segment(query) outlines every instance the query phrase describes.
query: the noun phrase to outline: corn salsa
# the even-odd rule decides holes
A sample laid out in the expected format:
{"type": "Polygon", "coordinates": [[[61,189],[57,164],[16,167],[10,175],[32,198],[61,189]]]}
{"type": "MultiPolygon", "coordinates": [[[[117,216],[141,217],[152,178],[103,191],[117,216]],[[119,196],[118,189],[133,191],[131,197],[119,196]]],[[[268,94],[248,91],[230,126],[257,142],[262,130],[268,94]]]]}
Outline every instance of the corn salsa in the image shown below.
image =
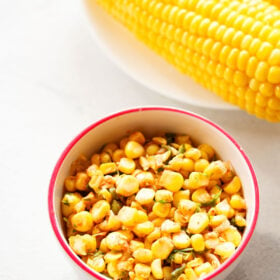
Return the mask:
{"type": "Polygon", "coordinates": [[[229,161],[223,161],[218,158],[213,147],[207,144],[195,145],[188,135],[168,133],[147,139],[142,132],[136,131],[123,138],[117,143],[107,143],[89,159],[82,155],[72,163],[69,176],[64,180],[65,192],[62,199],[62,213],[65,224],[65,233],[72,249],[91,269],[115,280],[122,279],[143,280],[147,279],[194,280],[209,274],[234,254],[242,239],[242,235],[246,226],[246,204],[243,196],[241,179],[236,175],[229,161]]]}

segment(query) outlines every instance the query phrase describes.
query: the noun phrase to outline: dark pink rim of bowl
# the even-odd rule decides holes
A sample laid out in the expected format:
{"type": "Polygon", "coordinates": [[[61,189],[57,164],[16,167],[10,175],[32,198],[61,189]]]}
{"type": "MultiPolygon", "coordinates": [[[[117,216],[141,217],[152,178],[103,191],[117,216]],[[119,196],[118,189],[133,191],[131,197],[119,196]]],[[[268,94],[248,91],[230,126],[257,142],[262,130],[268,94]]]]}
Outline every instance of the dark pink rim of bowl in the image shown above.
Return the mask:
{"type": "Polygon", "coordinates": [[[259,193],[257,179],[253,168],[248,158],[243,150],[235,140],[224,130],[214,123],[205,118],[190,112],[178,109],[165,107],[142,107],[138,108],[135,108],[122,111],[116,113],[108,116],[96,122],[88,127],[75,137],[65,149],[56,164],[52,174],[49,186],[48,199],[48,206],[50,221],[55,234],[59,242],[65,251],[76,264],[85,271],[98,279],[103,280],[107,277],[102,277],[92,270],[72,252],[64,238],[59,231],[59,226],[55,217],[54,206],[54,199],[53,197],[56,178],[64,159],[76,143],[91,130],[109,120],[117,117],[123,115],[140,111],[169,111],[184,114],[200,120],[210,125],[215,128],[227,137],[235,146],[239,151],[248,165],[254,185],[255,203],[255,210],[253,214],[253,219],[252,224],[247,235],[231,258],[212,273],[205,277],[204,280],[209,280],[221,273],[235,261],[243,251],[251,238],[255,228],[258,216],[259,208],[259,193]]]}

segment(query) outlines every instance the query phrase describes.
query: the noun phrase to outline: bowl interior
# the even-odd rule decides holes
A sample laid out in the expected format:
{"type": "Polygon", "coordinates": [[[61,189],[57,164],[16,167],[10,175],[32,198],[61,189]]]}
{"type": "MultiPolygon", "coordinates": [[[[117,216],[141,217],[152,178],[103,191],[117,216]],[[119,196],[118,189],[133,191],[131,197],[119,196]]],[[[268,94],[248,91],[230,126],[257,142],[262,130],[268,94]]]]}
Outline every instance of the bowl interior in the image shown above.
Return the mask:
{"type": "Polygon", "coordinates": [[[253,176],[246,160],[238,148],[230,138],[223,132],[207,121],[203,121],[200,117],[178,110],[160,108],[142,108],[118,113],[102,120],[96,123],[75,138],[65,151],[64,156],[58,167],[58,172],[54,182],[54,192],[53,197],[54,213],[60,233],[66,244],[66,240],[63,235],[62,225],[63,221],[61,215],[61,199],[63,192],[63,183],[65,178],[68,174],[71,163],[81,154],[89,156],[100,148],[105,143],[118,140],[129,132],[137,130],[143,131],[147,137],[162,132],[170,132],[188,134],[196,143],[207,143],[213,146],[221,160],[229,160],[232,164],[236,172],[241,179],[243,186],[244,194],[248,208],[247,213],[247,226],[244,233],[243,242],[254,222],[254,216],[256,208],[256,196],[253,176]]]}

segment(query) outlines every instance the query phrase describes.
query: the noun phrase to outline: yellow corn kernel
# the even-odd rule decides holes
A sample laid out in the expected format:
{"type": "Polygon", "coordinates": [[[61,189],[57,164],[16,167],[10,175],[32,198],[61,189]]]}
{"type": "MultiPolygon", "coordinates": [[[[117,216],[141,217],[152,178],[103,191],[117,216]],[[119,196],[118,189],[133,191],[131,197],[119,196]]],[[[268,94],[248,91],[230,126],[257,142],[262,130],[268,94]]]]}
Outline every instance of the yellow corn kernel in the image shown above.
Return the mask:
{"type": "Polygon", "coordinates": [[[230,200],[230,204],[232,208],[239,210],[246,209],[246,204],[244,199],[239,195],[238,194],[234,194],[234,196],[233,194],[230,200]]]}
{"type": "Polygon", "coordinates": [[[75,176],[70,176],[66,177],[66,178],[64,182],[64,184],[66,191],[70,192],[74,192],[76,190],[75,181],[75,176]]]}
{"type": "Polygon", "coordinates": [[[187,150],[184,155],[185,155],[185,157],[189,158],[195,161],[199,159],[201,157],[201,153],[199,149],[195,148],[191,148],[187,150]]]}
{"type": "Polygon", "coordinates": [[[90,188],[91,188],[96,192],[98,193],[100,185],[101,185],[104,179],[104,175],[103,174],[100,170],[95,170],[97,171],[93,172],[90,180],[88,184],[90,188]]]}
{"type": "Polygon", "coordinates": [[[159,181],[159,185],[164,187],[168,190],[174,192],[176,192],[180,190],[184,183],[184,179],[183,177],[180,173],[171,171],[169,170],[164,170],[161,176],[159,181]]]}
{"type": "Polygon", "coordinates": [[[103,238],[100,243],[99,250],[104,253],[105,253],[109,251],[109,247],[108,249],[106,238],[103,238]]]}
{"type": "Polygon", "coordinates": [[[136,165],[133,159],[131,159],[123,157],[122,159],[121,157],[118,167],[118,169],[122,172],[126,174],[132,174],[134,171],[136,167],[136,165]]]}
{"type": "Polygon", "coordinates": [[[93,218],[93,221],[96,223],[100,223],[105,217],[105,216],[109,215],[110,211],[110,205],[107,201],[103,200],[100,200],[96,202],[90,211],[93,218]]]}
{"type": "Polygon", "coordinates": [[[138,210],[137,213],[136,222],[139,223],[145,222],[148,221],[148,216],[144,211],[140,210],[138,210]]]}
{"type": "Polygon", "coordinates": [[[100,165],[100,155],[98,154],[93,154],[93,156],[91,158],[91,163],[98,166],[100,165]]]}
{"type": "Polygon", "coordinates": [[[135,200],[139,202],[142,205],[146,205],[152,203],[155,195],[155,191],[153,189],[149,188],[143,188],[139,190],[139,191],[136,195],[135,200]]]}
{"type": "Polygon", "coordinates": [[[210,226],[212,227],[216,227],[220,225],[227,220],[227,217],[224,215],[215,215],[217,216],[212,216],[210,220],[210,226]]]}
{"type": "Polygon", "coordinates": [[[155,142],[157,144],[162,145],[166,145],[167,144],[167,140],[165,138],[161,137],[154,137],[152,138],[153,142],[155,142]]]}
{"type": "Polygon", "coordinates": [[[163,223],[165,219],[163,218],[155,218],[157,219],[153,219],[152,222],[153,223],[155,227],[160,227],[162,223],[163,223]]]}
{"type": "Polygon", "coordinates": [[[279,48],[275,48],[274,51],[273,49],[269,57],[268,62],[271,65],[280,65],[280,50],[279,48]]]}
{"type": "Polygon", "coordinates": [[[191,241],[189,237],[186,233],[185,231],[181,231],[177,233],[174,233],[172,237],[173,243],[176,249],[183,249],[189,247],[191,243],[191,241]]]}
{"type": "Polygon", "coordinates": [[[175,264],[182,264],[183,262],[183,255],[180,253],[176,253],[172,256],[173,258],[172,259],[175,264]]]}
{"type": "Polygon", "coordinates": [[[112,156],[114,151],[116,151],[118,149],[118,145],[114,143],[109,143],[107,144],[106,144],[102,150],[102,152],[105,152],[112,156]]]}
{"type": "Polygon", "coordinates": [[[91,214],[87,211],[82,211],[76,214],[71,217],[71,223],[74,229],[81,232],[85,232],[89,231],[92,228],[93,224],[93,218],[91,214]]]}
{"type": "Polygon", "coordinates": [[[118,232],[111,232],[113,233],[109,233],[106,238],[106,242],[109,249],[116,251],[121,251],[126,249],[128,245],[128,240],[125,235],[122,234],[118,232]]]}
{"type": "Polygon", "coordinates": [[[87,234],[83,235],[79,235],[71,236],[69,239],[69,243],[70,247],[74,250],[75,253],[81,256],[84,256],[95,251],[96,249],[96,240],[94,236],[87,234]]]}
{"type": "Polygon", "coordinates": [[[209,165],[209,161],[205,159],[202,158],[202,159],[197,160],[194,165],[194,171],[197,172],[204,172],[204,171],[209,165]]]}
{"type": "Polygon", "coordinates": [[[137,209],[125,206],[123,207],[122,207],[118,213],[118,216],[123,225],[128,227],[135,226],[137,223],[136,218],[137,220],[138,214],[137,209]]]}
{"type": "Polygon", "coordinates": [[[178,207],[179,211],[184,215],[187,216],[191,215],[195,212],[197,208],[197,204],[194,202],[190,200],[186,199],[181,199],[183,200],[180,200],[178,207]]]}
{"type": "Polygon", "coordinates": [[[173,233],[180,232],[181,228],[180,224],[168,219],[164,221],[161,225],[161,231],[164,233],[173,233]]]}
{"type": "Polygon", "coordinates": [[[136,225],[133,229],[133,232],[139,237],[143,237],[147,235],[148,235],[153,232],[154,228],[154,224],[150,221],[145,221],[147,222],[140,223],[136,225]]]}
{"type": "Polygon", "coordinates": [[[107,271],[110,277],[114,279],[120,279],[121,277],[121,270],[120,272],[117,266],[117,262],[116,261],[114,262],[109,262],[107,266],[107,271]]]}
{"type": "Polygon", "coordinates": [[[246,225],[246,221],[241,215],[237,214],[235,216],[235,222],[238,227],[245,227],[246,225]]]}
{"type": "Polygon", "coordinates": [[[121,139],[119,144],[121,149],[123,149],[123,151],[125,147],[129,140],[129,138],[127,137],[125,137],[121,139]]]}
{"type": "Polygon", "coordinates": [[[176,171],[182,170],[192,172],[194,168],[194,163],[192,159],[188,158],[182,158],[183,155],[182,154],[178,154],[180,155],[176,156],[168,162],[168,166],[171,170],[176,171]]]}
{"type": "Polygon", "coordinates": [[[151,262],[153,258],[151,250],[147,249],[140,248],[138,249],[133,252],[133,256],[136,260],[137,261],[141,262],[142,263],[149,263],[151,262]]]}
{"type": "Polygon", "coordinates": [[[167,237],[162,237],[160,238],[152,244],[151,249],[152,253],[154,258],[161,259],[163,260],[167,258],[173,249],[174,247],[173,243],[171,239],[167,237]]]}
{"type": "Polygon", "coordinates": [[[106,163],[111,162],[111,158],[110,154],[106,152],[102,152],[100,155],[100,163],[106,163]]]}
{"type": "Polygon", "coordinates": [[[224,191],[229,194],[233,194],[238,192],[241,188],[241,182],[238,176],[235,176],[231,181],[223,186],[224,191]]]}
{"type": "Polygon", "coordinates": [[[201,257],[197,257],[187,263],[187,268],[191,268],[196,267],[204,263],[204,259],[201,257]]]}
{"type": "Polygon", "coordinates": [[[131,175],[123,175],[119,177],[118,176],[116,183],[116,191],[117,193],[126,197],[133,195],[133,194],[138,192],[139,188],[139,183],[137,179],[131,175]]]}
{"type": "Polygon", "coordinates": [[[200,234],[195,234],[191,236],[191,244],[194,250],[194,251],[199,252],[200,252],[204,251],[205,247],[205,244],[203,236],[200,234]]]}
{"type": "Polygon", "coordinates": [[[156,280],[157,279],[162,279],[164,275],[163,270],[161,264],[161,259],[157,259],[153,260],[153,261],[151,265],[152,273],[156,280]]]}
{"type": "Polygon", "coordinates": [[[210,178],[213,180],[220,179],[227,171],[227,169],[225,165],[222,161],[218,160],[218,161],[211,162],[208,167],[204,170],[204,174],[205,174],[210,178]]]}
{"type": "Polygon", "coordinates": [[[279,98],[270,98],[268,102],[268,105],[269,109],[275,110],[279,111],[280,109],[280,102],[279,98]]]}
{"type": "Polygon", "coordinates": [[[144,248],[144,243],[140,241],[132,240],[130,242],[130,247],[129,247],[132,252],[133,252],[141,248],[144,248]]]}
{"type": "Polygon", "coordinates": [[[140,143],[141,145],[145,145],[144,144],[146,140],[145,137],[142,132],[138,131],[135,132],[131,134],[130,133],[129,140],[130,141],[134,141],[140,143]]]}
{"type": "Polygon", "coordinates": [[[200,213],[196,213],[191,216],[188,226],[188,232],[193,233],[193,234],[200,233],[206,229],[208,227],[209,223],[209,219],[207,214],[202,212],[200,213]]]}
{"type": "Polygon", "coordinates": [[[155,201],[157,201],[163,203],[172,202],[173,200],[173,192],[166,190],[158,190],[157,192],[156,190],[155,197],[155,201]]]}
{"type": "Polygon", "coordinates": [[[231,213],[231,207],[228,202],[227,199],[225,199],[223,200],[215,206],[215,210],[218,215],[223,215],[229,218],[231,213]]]}
{"type": "Polygon", "coordinates": [[[198,149],[205,152],[208,156],[209,161],[210,160],[214,157],[215,153],[214,149],[209,145],[207,144],[202,144],[198,146],[198,149]]]}
{"type": "Polygon", "coordinates": [[[157,239],[161,237],[161,232],[159,227],[155,227],[154,230],[145,238],[150,242],[152,242],[157,239]]]}
{"type": "Polygon", "coordinates": [[[77,172],[75,184],[76,189],[80,191],[84,191],[87,190],[87,186],[90,179],[88,175],[86,174],[88,173],[83,172],[79,172],[78,174],[77,172]]]}
{"type": "Polygon", "coordinates": [[[125,157],[125,155],[124,150],[120,149],[118,149],[114,151],[112,157],[112,158],[114,162],[118,162],[122,159],[121,158],[125,157]]]}
{"type": "Polygon", "coordinates": [[[197,280],[197,276],[193,269],[191,268],[186,268],[184,271],[185,274],[188,280],[197,280]]]}
{"type": "Polygon", "coordinates": [[[195,202],[199,203],[203,203],[207,202],[211,200],[211,197],[205,188],[201,188],[196,190],[195,190],[192,195],[192,200],[195,202]]]}
{"type": "Polygon", "coordinates": [[[137,142],[133,141],[128,141],[125,147],[125,153],[127,157],[127,158],[134,159],[138,158],[144,155],[145,151],[142,145],[137,142]]]}
{"type": "Polygon", "coordinates": [[[99,168],[100,168],[101,172],[105,175],[107,174],[114,173],[117,171],[117,167],[115,163],[111,162],[107,162],[109,163],[102,163],[99,168]]]}
{"type": "Polygon", "coordinates": [[[171,208],[171,204],[169,203],[167,203],[155,202],[152,209],[153,213],[159,217],[164,218],[168,216],[171,208]]]}
{"type": "Polygon", "coordinates": [[[179,204],[180,200],[188,199],[186,200],[188,200],[190,196],[190,191],[188,190],[180,190],[182,191],[175,192],[173,196],[173,205],[177,208],[179,204]]]}
{"type": "Polygon", "coordinates": [[[231,227],[221,233],[221,237],[225,240],[231,242],[236,246],[234,247],[238,247],[241,241],[242,236],[241,235],[237,229],[233,227],[231,227]]]}
{"type": "Polygon", "coordinates": [[[178,135],[176,136],[175,137],[175,143],[179,144],[180,145],[184,144],[188,144],[192,143],[190,141],[190,136],[184,135],[178,135]]]}
{"type": "Polygon", "coordinates": [[[67,217],[74,213],[75,213],[75,206],[82,200],[82,196],[78,193],[67,193],[63,196],[62,203],[62,215],[65,217],[67,217]]]}
{"type": "Polygon", "coordinates": [[[135,175],[136,179],[138,180],[139,184],[140,187],[149,186],[153,184],[154,182],[154,177],[152,173],[150,172],[140,172],[139,174],[135,175]]]}
{"type": "Polygon", "coordinates": [[[105,270],[106,265],[104,259],[101,257],[100,256],[96,257],[89,256],[86,263],[87,263],[87,265],[96,271],[101,273],[102,272],[105,270]]]}
{"type": "Polygon", "coordinates": [[[151,267],[145,264],[137,263],[134,268],[135,272],[135,275],[138,277],[145,278],[143,279],[149,278],[151,271],[151,267]]]}
{"type": "Polygon", "coordinates": [[[196,189],[201,187],[206,186],[209,184],[209,177],[203,173],[199,172],[192,172],[191,174],[190,172],[189,178],[185,182],[186,187],[189,189],[196,189]]]}
{"type": "Polygon", "coordinates": [[[194,268],[195,273],[199,276],[204,275],[211,273],[214,269],[210,263],[208,262],[206,262],[202,264],[201,265],[194,268]]]}
{"type": "Polygon", "coordinates": [[[231,242],[222,242],[224,243],[220,243],[215,249],[214,253],[218,255],[223,259],[226,259],[230,257],[235,251],[235,245],[231,242]]]}
{"type": "Polygon", "coordinates": [[[280,83],[280,66],[271,66],[273,67],[269,67],[271,68],[269,69],[267,78],[269,82],[273,84],[277,84],[280,83]]]}
{"type": "Polygon", "coordinates": [[[157,154],[159,150],[159,146],[157,144],[151,143],[152,144],[148,144],[146,148],[146,154],[152,156],[150,155],[155,155],[157,154]]]}

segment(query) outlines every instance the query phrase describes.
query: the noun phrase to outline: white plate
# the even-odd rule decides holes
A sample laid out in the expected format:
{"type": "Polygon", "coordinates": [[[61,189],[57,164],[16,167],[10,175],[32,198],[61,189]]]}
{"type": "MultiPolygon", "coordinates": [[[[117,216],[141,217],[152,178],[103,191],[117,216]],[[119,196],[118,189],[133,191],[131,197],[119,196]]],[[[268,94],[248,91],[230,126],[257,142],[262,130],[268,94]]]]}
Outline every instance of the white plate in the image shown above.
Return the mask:
{"type": "Polygon", "coordinates": [[[109,15],[97,4],[95,0],[81,0],[82,13],[87,15],[86,18],[96,41],[106,53],[120,68],[134,79],[147,87],[172,99],[193,105],[210,108],[219,109],[235,109],[237,108],[227,103],[213,93],[204,88],[187,76],[182,74],[138,40],[124,27],[109,15]]]}

